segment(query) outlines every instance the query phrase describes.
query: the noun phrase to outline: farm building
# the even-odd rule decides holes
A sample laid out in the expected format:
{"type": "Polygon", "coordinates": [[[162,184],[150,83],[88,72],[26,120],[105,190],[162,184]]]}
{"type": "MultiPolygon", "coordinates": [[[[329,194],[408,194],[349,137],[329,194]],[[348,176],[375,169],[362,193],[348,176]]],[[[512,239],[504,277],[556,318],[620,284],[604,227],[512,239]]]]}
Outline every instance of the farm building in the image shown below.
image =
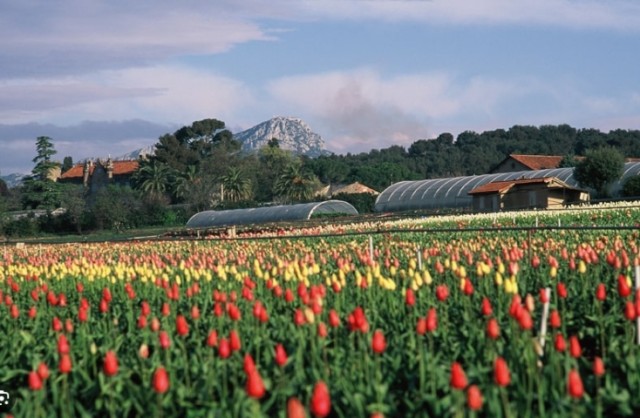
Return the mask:
{"type": "Polygon", "coordinates": [[[100,189],[110,184],[129,185],[132,176],[137,169],[139,165],[138,161],[114,161],[110,158],[105,161],[99,160],[95,161],[89,160],[83,163],[76,164],[70,169],[65,172],[58,178],[58,182],[82,185],[93,193],[100,189]]]}
{"type": "MultiPolygon", "coordinates": [[[[375,203],[375,212],[386,212],[451,208],[472,208],[472,197],[469,192],[483,185],[491,182],[553,177],[573,188],[579,188],[579,184],[573,177],[573,167],[551,169],[502,173],[434,179],[429,179],[414,181],[404,181],[393,184],[381,192],[375,203]]],[[[634,176],[640,175],[640,162],[626,162],[624,168],[623,174],[619,180],[612,184],[611,190],[614,194],[619,191],[626,180],[634,176]]]]}
{"type": "Polygon", "coordinates": [[[472,197],[472,206],[474,211],[489,211],[512,210],[535,208],[560,208],[567,205],[585,202],[589,201],[589,192],[572,187],[554,177],[542,177],[544,178],[520,179],[487,183],[468,192],[472,197]]]}
{"type": "Polygon", "coordinates": [[[187,228],[203,228],[225,226],[256,224],[285,221],[309,220],[312,216],[327,214],[357,215],[358,211],[350,204],[346,202],[338,200],[327,200],[329,201],[315,202],[292,205],[283,205],[255,208],[228,210],[216,211],[212,210],[200,212],[192,216],[187,223],[187,228]]]}
{"type": "Polygon", "coordinates": [[[330,198],[333,196],[340,194],[362,194],[364,193],[378,196],[379,192],[364,185],[358,182],[355,182],[350,184],[335,184],[326,186],[319,190],[316,194],[318,196],[322,196],[330,198]]]}
{"type": "Polygon", "coordinates": [[[544,155],[533,155],[511,154],[490,171],[490,173],[499,173],[521,171],[540,170],[547,169],[558,168],[564,156],[544,155]]]}

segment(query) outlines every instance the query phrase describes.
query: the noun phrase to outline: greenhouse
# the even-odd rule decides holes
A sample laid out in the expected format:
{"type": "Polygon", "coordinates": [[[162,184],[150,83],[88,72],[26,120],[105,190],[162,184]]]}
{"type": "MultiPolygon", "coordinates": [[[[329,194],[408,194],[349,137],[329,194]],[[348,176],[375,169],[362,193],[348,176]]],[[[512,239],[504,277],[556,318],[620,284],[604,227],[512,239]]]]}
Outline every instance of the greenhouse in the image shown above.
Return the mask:
{"type": "MultiPolygon", "coordinates": [[[[385,212],[449,208],[470,208],[472,204],[472,198],[468,193],[479,186],[492,182],[509,180],[554,177],[573,187],[579,187],[578,183],[573,177],[573,167],[528,171],[524,171],[449,178],[430,179],[415,181],[404,181],[393,184],[383,191],[378,197],[375,204],[375,212],[385,212]]],[[[627,179],[640,174],[640,162],[629,162],[625,164],[623,174],[619,180],[612,184],[611,189],[612,193],[617,193],[627,179]]]]}
{"type": "Polygon", "coordinates": [[[254,208],[216,211],[212,210],[200,212],[192,216],[187,223],[187,228],[202,228],[224,226],[256,224],[284,221],[291,221],[308,220],[313,216],[326,214],[347,215],[357,215],[358,211],[350,204],[344,201],[338,200],[330,200],[326,201],[291,205],[284,205],[254,208]]]}

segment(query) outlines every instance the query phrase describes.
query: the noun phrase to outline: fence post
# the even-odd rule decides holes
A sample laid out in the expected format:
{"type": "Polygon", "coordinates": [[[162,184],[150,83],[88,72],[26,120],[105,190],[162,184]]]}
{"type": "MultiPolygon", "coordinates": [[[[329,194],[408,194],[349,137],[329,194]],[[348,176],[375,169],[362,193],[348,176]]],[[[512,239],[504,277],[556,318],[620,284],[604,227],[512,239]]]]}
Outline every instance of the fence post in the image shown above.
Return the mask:
{"type": "Polygon", "coordinates": [[[543,311],[541,323],[540,338],[539,342],[542,349],[544,349],[545,343],[545,338],[547,330],[547,322],[549,311],[549,304],[551,289],[548,287],[544,289],[546,296],[546,301],[543,306],[543,311]]]}
{"type": "Polygon", "coordinates": [[[374,258],[373,243],[373,239],[371,235],[369,237],[369,253],[370,259],[372,262],[374,258]]]}

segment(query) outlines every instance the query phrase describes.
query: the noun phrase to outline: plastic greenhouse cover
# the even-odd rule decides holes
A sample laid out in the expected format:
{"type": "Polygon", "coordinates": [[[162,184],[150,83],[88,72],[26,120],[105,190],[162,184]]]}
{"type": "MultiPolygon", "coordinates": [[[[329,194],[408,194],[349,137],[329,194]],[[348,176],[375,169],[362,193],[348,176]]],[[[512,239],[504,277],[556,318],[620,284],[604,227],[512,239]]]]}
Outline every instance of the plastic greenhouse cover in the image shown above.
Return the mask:
{"type": "MultiPolygon", "coordinates": [[[[448,178],[429,179],[416,181],[404,181],[391,185],[378,196],[375,205],[375,211],[379,212],[386,211],[399,211],[419,209],[471,207],[472,199],[468,192],[479,186],[496,181],[506,181],[510,180],[549,177],[555,177],[573,187],[579,188],[579,184],[573,177],[573,167],[528,171],[523,171],[448,178]]],[[[614,193],[619,190],[627,179],[640,174],[640,162],[630,162],[625,164],[624,171],[620,179],[612,184],[612,189],[614,193]]]]}
{"type": "Polygon", "coordinates": [[[216,211],[212,210],[200,212],[192,216],[187,223],[187,228],[203,228],[207,227],[240,225],[265,223],[282,221],[305,220],[309,219],[314,214],[340,214],[357,215],[358,211],[350,204],[344,201],[336,200],[330,200],[328,201],[307,203],[292,205],[283,205],[264,207],[216,211]]]}

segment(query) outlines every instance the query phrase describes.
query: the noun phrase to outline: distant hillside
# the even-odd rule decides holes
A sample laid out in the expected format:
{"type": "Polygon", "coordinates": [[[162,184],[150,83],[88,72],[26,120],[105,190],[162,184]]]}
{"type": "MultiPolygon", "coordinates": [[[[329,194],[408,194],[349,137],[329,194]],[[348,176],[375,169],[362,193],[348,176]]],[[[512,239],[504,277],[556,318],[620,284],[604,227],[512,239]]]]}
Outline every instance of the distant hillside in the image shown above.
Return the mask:
{"type": "Polygon", "coordinates": [[[138,158],[153,155],[155,151],[155,143],[146,147],[129,152],[113,158],[115,160],[137,160],[138,158]]]}
{"type": "Polygon", "coordinates": [[[27,175],[18,173],[14,173],[6,175],[0,176],[1,179],[6,183],[7,187],[12,188],[21,185],[24,179],[27,175]]]}
{"type": "Polygon", "coordinates": [[[234,138],[242,143],[242,149],[246,151],[254,151],[266,146],[272,138],[276,138],[279,142],[281,148],[293,151],[295,153],[305,155],[312,157],[329,154],[325,147],[324,141],[320,135],[312,131],[311,129],[302,119],[290,117],[275,117],[251,128],[241,132],[234,134],[234,138]]]}

